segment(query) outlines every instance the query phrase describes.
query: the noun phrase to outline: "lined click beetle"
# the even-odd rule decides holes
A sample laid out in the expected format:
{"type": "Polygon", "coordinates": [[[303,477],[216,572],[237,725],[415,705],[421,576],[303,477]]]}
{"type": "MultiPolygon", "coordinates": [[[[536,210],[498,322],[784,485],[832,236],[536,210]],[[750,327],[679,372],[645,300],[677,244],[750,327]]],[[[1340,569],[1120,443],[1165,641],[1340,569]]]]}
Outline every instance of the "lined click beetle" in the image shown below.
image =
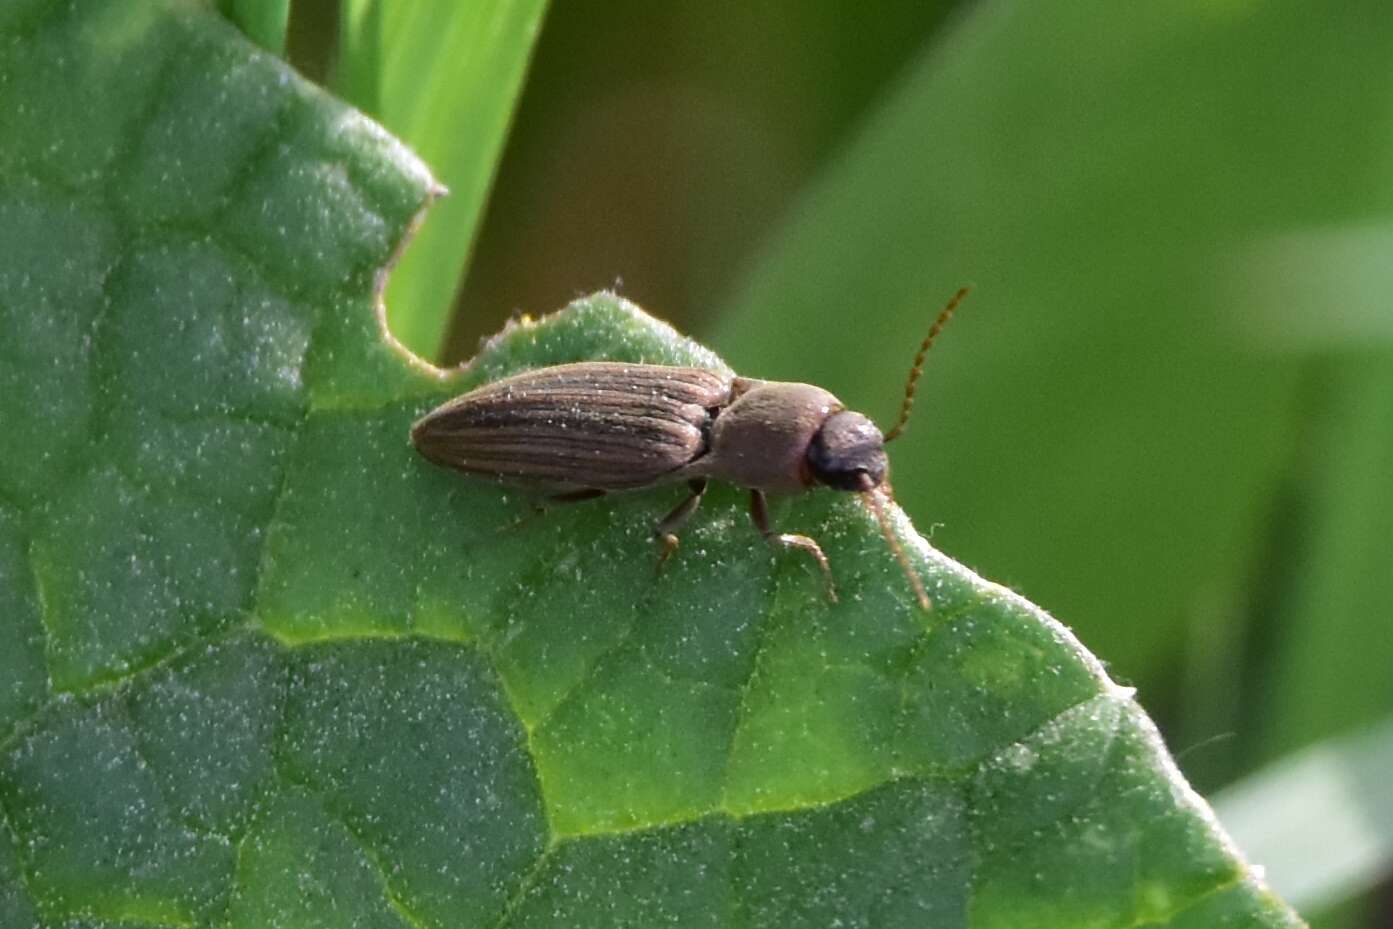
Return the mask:
{"type": "Polygon", "coordinates": [[[884,445],[904,433],[926,354],[968,291],[962,287],[941,311],[915,355],[897,423],[883,434],[864,414],[847,410],[831,392],[809,384],[755,380],[692,367],[596,362],[564,364],[523,372],[477,388],[432,410],[411,427],[411,442],[428,460],[463,472],[526,484],[548,493],[553,501],[575,501],[667,483],[687,482],[691,494],[655,526],[662,561],[678,546],[675,531],[694,514],[711,478],[731,482],[751,490],[750,513],[759,532],[769,543],[807,551],[821,567],[832,601],[837,597],[828,560],[816,541],[805,535],[774,532],[769,525],[766,493],[798,493],[819,485],[857,493],[874,513],[921,606],[931,608],[927,592],[890,529],[882,497],[890,498],[884,445]]]}

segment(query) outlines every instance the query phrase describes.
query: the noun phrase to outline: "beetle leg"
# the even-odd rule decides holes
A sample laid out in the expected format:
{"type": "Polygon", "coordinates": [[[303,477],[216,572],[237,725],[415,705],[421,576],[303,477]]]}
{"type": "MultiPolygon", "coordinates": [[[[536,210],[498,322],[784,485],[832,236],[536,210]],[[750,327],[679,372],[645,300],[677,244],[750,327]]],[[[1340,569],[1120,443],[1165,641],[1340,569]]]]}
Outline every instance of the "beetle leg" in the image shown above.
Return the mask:
{"type": "Polygon", "coordinates": [[[665,516],[655,527],[654,535],[661,548],[659,563],[660,567],[678,546],[678,538],[672,531],[682,526],[695,512],[707,487],[707,479],[699,478],[687,482],[692,494],[665,516]]]}
{"type": "Polygon", "coordinates": [[[607,495],[606,490],[594,488],[583,489],[549,496],[545,499],[545,503],[566,503],[579,502],[607,495]]]}
{"type": "Polygon", "coordinates": [[[810,537],[799,534],[777,533],[772,530],[769,524],[766,496],[762,491],[755,489],[751,491],[750,513],[756,527],[767,542],[791,548],[796,548],[806,551],[814,557],[823,573],[829,598],[834,604],[838,600],[829,563],[818,543],[810,537]]]}
{"type": "Polygon", "coordinates": [[[550,495],[534,502],[530,516],[524,517],[524,521],[544,513],[551,504],[564,504],[580,502],[605,496],[608,491],[592,488],[585,488],[579,490],[550,495]]]}
{"type": "Polygon", "coordinates": [[[532,503],[530,511],[503,528],[515,530],[520,528],[532,520],[544,514],[550,504],[561,504],[579,502],[605,496],[608,492],[602,489],[590,488],[578,490],[547,496],[532,503]]]}

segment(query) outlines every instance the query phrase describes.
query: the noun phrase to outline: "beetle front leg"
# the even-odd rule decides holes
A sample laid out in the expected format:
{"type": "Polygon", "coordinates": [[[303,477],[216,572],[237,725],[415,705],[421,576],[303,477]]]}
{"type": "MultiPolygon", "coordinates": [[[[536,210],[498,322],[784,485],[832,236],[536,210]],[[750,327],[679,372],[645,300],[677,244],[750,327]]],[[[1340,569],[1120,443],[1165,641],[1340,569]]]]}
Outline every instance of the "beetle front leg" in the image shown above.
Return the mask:
{"type": "Polygon", "coordinates": [[[704,477],[687,482],[692,494],[665,516],[655,527],[654,535],[661,548],[659,563],[659,568],[678,546],[678,539],[674,531],[682,526],[696,511],[709,483],[704,477]]]}
{"type": "Polygon", "coordinates": [[[775,533],[769,525],[766,496],[761,490],[751,490],[750,512],[755,525],[765,540],[770,543],[803,550],[812,555],[820,566],[826,582],[829,599],[834,603],[838,601],[833,578],[828,560],[819,545],[814,539],[801,534],[775,533]]]}

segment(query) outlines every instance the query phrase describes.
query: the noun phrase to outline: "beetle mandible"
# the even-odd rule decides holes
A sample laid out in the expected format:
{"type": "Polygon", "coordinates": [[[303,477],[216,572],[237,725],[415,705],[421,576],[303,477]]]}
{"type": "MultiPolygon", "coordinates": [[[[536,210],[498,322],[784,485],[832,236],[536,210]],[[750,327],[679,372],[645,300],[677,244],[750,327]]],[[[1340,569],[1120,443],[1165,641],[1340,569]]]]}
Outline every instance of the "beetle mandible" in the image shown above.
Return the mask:
{"type": "Polygon", "coordinates": [[[694,514],[711,479],[724,480],[750,489],[750,514],[760,534],[771,544],[807,551],[821,567],[831,600],[837,599],[829,563],[817,541],[805,535],[775,532],[769,524],[766,493],[798,493],[819,485],[857,493],[875,515],[921,606],[931,608],[925,588],[891,531],[882,497],[891,497],[885,444],[904,433],[926,354],[970,288],[960,288],[937,317],[915,355],[897,423],[883,434],[867,416],[847,409],[832,393],[811,384],[755,380],[692,367],[596,362],[563,364],[523,372],[474,389],[435,408],[411,426],[411,442],[429,461],[471,474],[499,478],[544,490],[554,502],[576,501],[660,484],[686,482],[691,493],[659,522],[654,531],[664,561],[679,544],[674,532],[694,514]]]}

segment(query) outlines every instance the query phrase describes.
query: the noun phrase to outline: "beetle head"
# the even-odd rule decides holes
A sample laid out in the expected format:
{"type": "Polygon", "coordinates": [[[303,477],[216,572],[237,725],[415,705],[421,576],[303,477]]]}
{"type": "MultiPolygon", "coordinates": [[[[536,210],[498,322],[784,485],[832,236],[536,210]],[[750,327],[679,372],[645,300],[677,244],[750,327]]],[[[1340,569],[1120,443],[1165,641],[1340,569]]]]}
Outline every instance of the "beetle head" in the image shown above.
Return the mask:
{"type": "Polygon", "coordinates": [[[885,439],[872,421],[862,414],[850,411],[840,411],[828,417],[809,445],[807,459],[816,480],[835,489],[859,492],[861,499],[876,517],[888,546],[900,564],[921,606],[927,610],[931,604],[923,585],[894,534],[882,495],[890,496],[887,480],[888,460],[884,447],[885,439]]]}
{"type": "Polygon", "coordinates": [[[862,414],[844,410],[832,414],[824,422],[808,446],[807,459],[816,481],[839,490],[864,491],[883,484],[889,466],[881,432],[869,418],[862,414]]]}

